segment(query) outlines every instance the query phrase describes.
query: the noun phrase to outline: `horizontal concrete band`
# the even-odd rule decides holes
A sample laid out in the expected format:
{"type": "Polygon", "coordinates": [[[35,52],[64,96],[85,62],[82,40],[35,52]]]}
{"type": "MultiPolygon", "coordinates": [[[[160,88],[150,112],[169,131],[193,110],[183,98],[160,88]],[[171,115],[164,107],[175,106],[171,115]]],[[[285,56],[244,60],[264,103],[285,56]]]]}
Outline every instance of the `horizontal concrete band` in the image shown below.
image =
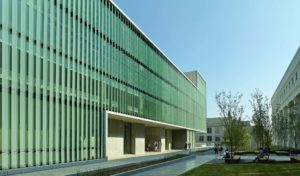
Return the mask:
{"type": "Polygon", "coordinates": [[[121,120],[126,122],[135,123],[145,124],[146,126],[157,127],[161,127],[167,129],[179,129],[177,130],[183,129],[188,130],[205,133],[205,131],[191,128],[185,127],[163,122],[147,119],[141,117],[133,116],[125,114],[110,111],[106,111],[106,117],[109,118],[117,120],[121,120]]]}
{"type": "MultiPolygon", "coordinates": [[[[108,160],[106,159],[97,159],[95,160],[80,161],[65,163],[54,164],[50,165],[38,166],[23,168],[12,169],[8,169],[0,171],[0,176],[3,175],[13,175],[29,173],[34,172],[43,171],[47,170],[65,168],[70,167],[74,167],[79,166],[92,164],[105,162],[108,160]]],[[[50,170],[49,172],[51,172],[50,170]]]]}

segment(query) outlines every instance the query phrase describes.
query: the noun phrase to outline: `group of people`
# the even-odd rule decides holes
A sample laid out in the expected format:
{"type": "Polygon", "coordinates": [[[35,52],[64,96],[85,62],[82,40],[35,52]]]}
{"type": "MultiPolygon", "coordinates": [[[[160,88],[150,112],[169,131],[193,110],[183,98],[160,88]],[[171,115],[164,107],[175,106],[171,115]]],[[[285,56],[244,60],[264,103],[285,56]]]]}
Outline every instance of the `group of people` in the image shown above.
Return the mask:
{"type": "MultiPolygon", "coordinates": [[[[156,141],[153,141],[152,145],[148,139],[146,147],[146,151],[148,151],[161,152],[161,150],[162,144],[160,140],[156,141]]],[[[191,142],[185,142],[185,145],[184,146],[185,150],[191,149],[191,142]]]]}
{"type": "Polygon", "coordinates": [[[191,149],[191,142],[188,142],[186,141],[184,146],[185,150],[191,149]]]}
{"type": "Polygon", "coordinates": [[[214,149],[215,154],[219,154],[222,155],[223,149],[223,147],[219,144],[215,144],[214,149]]]}
{"type": "Polygon", "coordinates": [[[161,152],[161,148],[162,144],[160,140],[156,141],[155,140],[152,144],[148,141],[147,140],[146,151],[150,151],[161,152]]]}
{"type": "Polygon", "coordinates": [[[215,154],[218,155],[218,154],[222,156],[224,156],[222,157],[226,159],[230,158],[230,153],[228,148],[226,148],[226,149],[223,154],[223,150],[224,150],[222,145],[218,144],[215,144],[214,149],[215,154]]]}
{"type": "MultiPolygon", "coordinates": [[[[266,157],[269,157],[270,148],[268,147],[264,147],[262,148],[263,147],[259,148],[259,152],[255,159],[254,158],[254,162],[258,162],[261,158],[262,159],[266,157]]],[[[223,156],[223,158],[227,159],[230,158],[230,153],[227,147],[225,151],[224,152],[225,153],[221,153],[223,152],[223,148],[220,144],[215,144],[214,149],[214,151],[216,155],[219,154],[223,156]]]]}

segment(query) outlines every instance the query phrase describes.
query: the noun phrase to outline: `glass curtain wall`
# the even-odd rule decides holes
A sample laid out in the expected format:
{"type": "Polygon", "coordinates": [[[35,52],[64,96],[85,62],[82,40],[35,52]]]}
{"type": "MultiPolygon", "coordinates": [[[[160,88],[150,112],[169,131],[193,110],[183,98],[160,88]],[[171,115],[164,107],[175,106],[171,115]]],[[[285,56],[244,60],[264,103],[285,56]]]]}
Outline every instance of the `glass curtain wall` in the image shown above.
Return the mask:
{"type": "Polygon", "coordinates": [[[195,87],[132,23],[109,0],[0,0],[0,83],[1,87],[0,100],[0,159],[1,169],[9,169],[98,159],[105,158],[105,121],[104,112],[108,110],[204,131],[202,123],[205,119],[206,109],[205,93],[205,82],[201,88],[195,87]]]}

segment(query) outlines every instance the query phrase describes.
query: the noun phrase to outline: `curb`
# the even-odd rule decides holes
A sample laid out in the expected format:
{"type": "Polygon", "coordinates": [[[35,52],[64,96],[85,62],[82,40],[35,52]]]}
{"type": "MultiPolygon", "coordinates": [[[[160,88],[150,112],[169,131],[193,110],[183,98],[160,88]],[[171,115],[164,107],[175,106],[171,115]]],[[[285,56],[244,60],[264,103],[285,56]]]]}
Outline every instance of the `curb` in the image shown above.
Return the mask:
{"type": "Polygon", "coordinates": [[[168,165],[169,165],[179,162],[192,159],[196,157],[195,155],[191,155],[184,157],[169,161],[167,161],[165,162],[152,165],[141,168],[136,169],[134,170],[128,171],[121,173],[116,174],[113,176],[129,176],[134,174],[138,174],[138,173],[154,169],[168,165]]]}
{"type": "Polygon", "coordinates": [[[51,172],[51,170],[56,169],[68,168],[73,167],[85,165],[100,163],[106,162],[108,160],[105,158],[103,159],[91,160],[81,161],[66,163],[53,164],[49,165],[38,166],[34,166],[22,168],[12,169],[4,170],[0,170],[0,176],[16,175],[20,174],[24,174],[33,173],[34,175],[34,172],[47,171],[51,172]]]}
{"type": "MultiPolygon", "coordinates": [[[[127,167],[133,166],[137,164],[141,164],[146,162],[160,160],[165,158],[169,158],[179,154],[190,154],[185,151],[180,151],[171,153],[163,154],[158,154],[159,157],[157,158],[150,159],[146,161],[141,161],[125,164],[109,167],[97,169],[92,170],[88,171],[80,171],[76,173],[69,174],[68,176],[82,176],[90,174],[98,174],[100,172],[112,171],[118,169],[122,168],[127,167]]],[[[146,157],[144,156],[139,156],[142,157],[146,157]]],[[[124,160],[122,159],[121,159],[119,160],[124,160]]],[[[181,159],[180,157],[179,159],[181,159]]]]}

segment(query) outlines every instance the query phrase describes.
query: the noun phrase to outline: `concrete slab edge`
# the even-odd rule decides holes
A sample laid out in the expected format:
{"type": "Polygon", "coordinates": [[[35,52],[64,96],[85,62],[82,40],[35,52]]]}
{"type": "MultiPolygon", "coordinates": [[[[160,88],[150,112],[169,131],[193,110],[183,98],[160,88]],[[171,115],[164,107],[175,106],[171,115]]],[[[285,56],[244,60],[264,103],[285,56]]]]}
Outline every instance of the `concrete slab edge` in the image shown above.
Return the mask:
{"type": "Polygon", "coordinates": [[[137,173],[143,172],[154,169],[168,165],[169,165],[179,162],[192,159],[196,157],[195,155],[191,155],[184,157],[180,158],[165,162],[152,165],[137,169],[121,173],[113,175],[116,176],[130,176],[134,174],[139,174],[137,173]]]}
{"type": "Polygon", "coordinates": [[[83,161],[79,161],[68,163],[62,163],[49,165],[41,166],[36,166],[23,168],[4,170],[0,171],[0,176],[4,176],[22,174],[34,172],[49,170],[49,171],[53,169],[57,169],[70,167],[86,165],[105,162],[108,160],[105,158],[103,159],[91,160],[83,161]]]}
{"type": "MultiPolygon", "coordinates": [[[[149,159],[145,161],[131,162],[133,163],[118,165],[119,166],[114,166],[105,168],[97,169],[85,172],[81,172],[72,174],[67,175],[69,176],[83,176],[89,174],[96,174],[100,172],[110,171],[115,170],[126,167],[129,167],[138,164],[142,164],[146,162],[149,162],[164,159],[172,157],[177,155],[182,154],[188,155],[190,153],[187,151],[179,151],[177,152],[168,153],[164,154],[161,154],[155,155],[159,157],[149,159]]],[[[125,159],[119,159],[121,161],[125,159]]],[[[144,156],[139,156],[142,157],[146,157],[144,156]]],[[[135,158],[140,158],[138,157],[137,157],[135,158]]]]}

